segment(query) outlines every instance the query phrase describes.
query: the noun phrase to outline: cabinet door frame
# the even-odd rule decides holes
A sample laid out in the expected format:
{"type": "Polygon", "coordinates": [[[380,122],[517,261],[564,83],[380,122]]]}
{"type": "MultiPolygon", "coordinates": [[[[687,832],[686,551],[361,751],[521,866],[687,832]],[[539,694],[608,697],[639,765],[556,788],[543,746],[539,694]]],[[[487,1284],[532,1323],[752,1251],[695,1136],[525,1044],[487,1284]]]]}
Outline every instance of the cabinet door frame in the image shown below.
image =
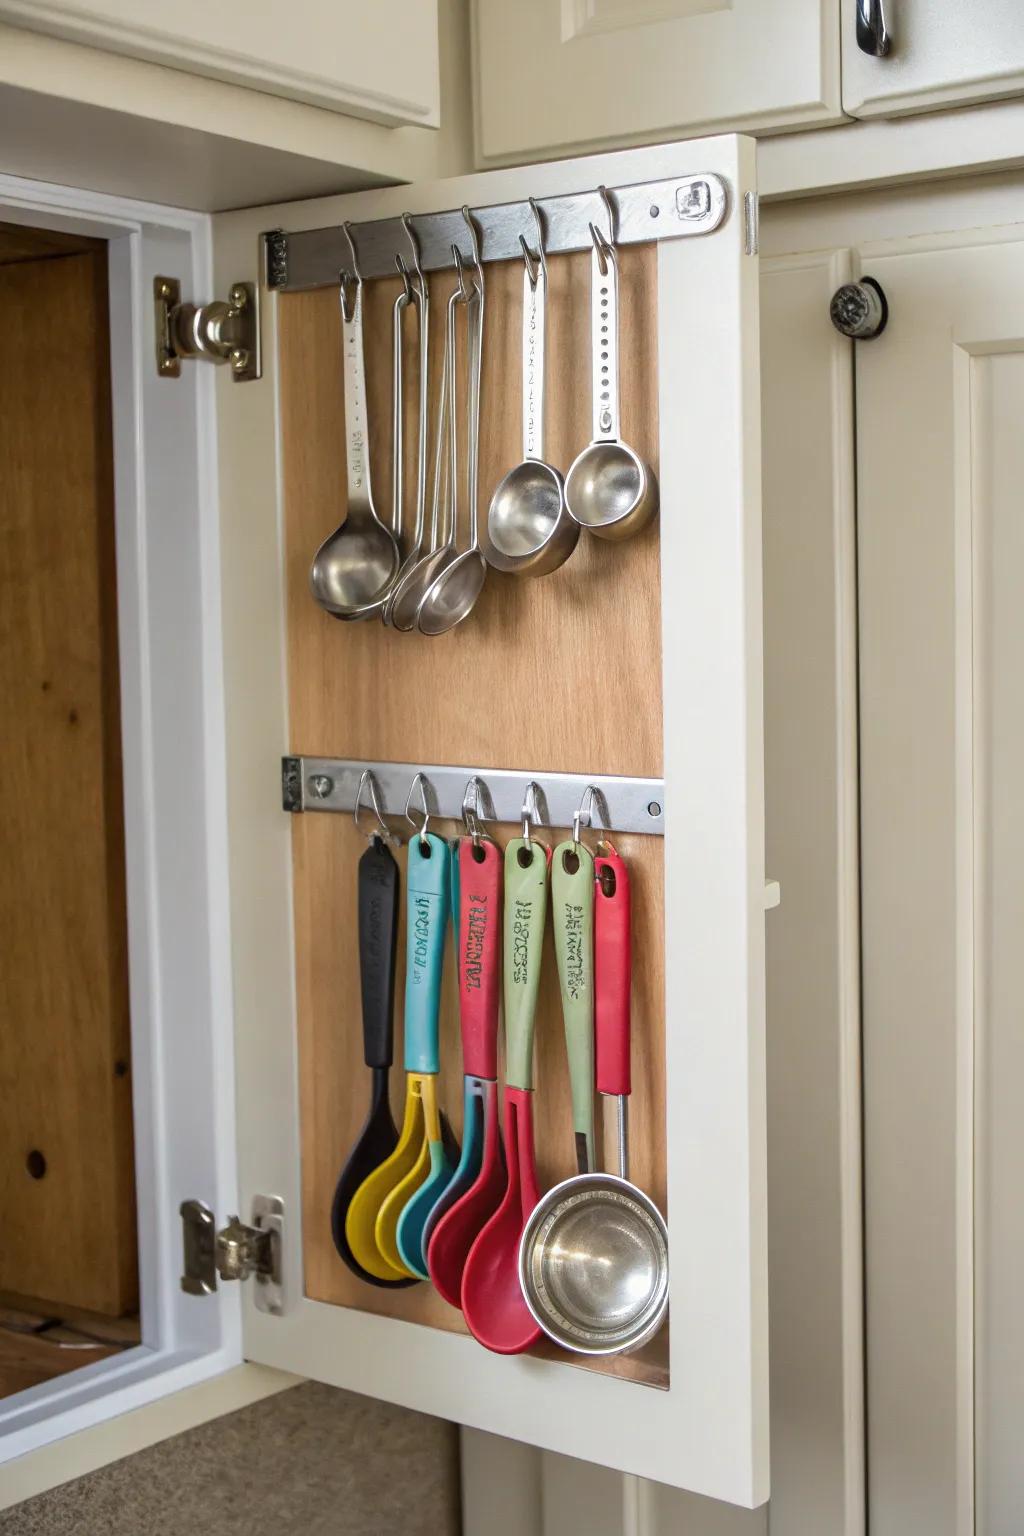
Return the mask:
{"type": "Polygon", "coordinates": [[[192,369],[175,381],[157,378],[153,347],[153,277],[158,273],[179,276],[186,296],[210,296],[210,230],[207,216],[0,175],[0,219],[105,238],[108,243],[118,605],[134,1121],[142,1338],[140,1346],[0,1401],[0,1464],[221,1372],[241,1361],[239,1302],[230,1290],[195,1299],[181,1292],[181,1200],[200,1197],[222,1216],[236,1192],[225,784],[212,372],[192,369]]]}
{"type": "Polygon", "coordinates": [[[276,383],[276,302],[271,295],[264,312],[264,380],[253,386],[217,381],[225,654],[229,708],[229,815],[239,1103],[239,1155],[243,1211],[257,1192],[283,1196],[287,1214],[285,1316],[270,1316],[244,1298],[245,1357],[748,1506],[767,1498],[768,1431],[764,1008],[764,904],[758,263],[744,248],[744,194],[756,190],[753,142],[719,138],[223,215],[215,220],[216,281],[250,264],[259,233],[515,200],[706,171],[722,174],[730,188],[730,210],[720,232],[696,239],[663,240],[658,248],[664,651],[674,659],[664,704],[667,847],[666,927],[676,938],[668,953],[669,1230],[688,1234],[672,1270],[671,1388],[664,1392],[547,1361],[490,1356],[471,1339],[312,1301],[303,1296],[290,828],[280,809],[275,769],[288,744],[276,383]],[[699,497],[685,495],[693,463],[704,465],[699,497]],[[245,686],[255,670],[267,686],[245,686]],[[672,343],[692,336],[693,352],[672,343]],[[696,732],[707,750],[690,750],[696,732]]]}

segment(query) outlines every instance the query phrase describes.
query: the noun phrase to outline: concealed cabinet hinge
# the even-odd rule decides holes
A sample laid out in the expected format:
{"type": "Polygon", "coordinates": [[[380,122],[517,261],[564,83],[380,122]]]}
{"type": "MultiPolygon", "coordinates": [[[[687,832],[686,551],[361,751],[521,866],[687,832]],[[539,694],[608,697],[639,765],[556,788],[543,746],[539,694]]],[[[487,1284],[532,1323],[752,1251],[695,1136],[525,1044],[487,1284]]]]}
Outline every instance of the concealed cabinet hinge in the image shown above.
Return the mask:
{"type": "Polygon", "coordinates": [[[237,1215],[229,1217],[227,1225],[218,1231],[212,1210],[203,1201],[187,1200],[179,1207],[183,1225],[183,1269],[180,1287],[189,1295],[207,1295],[217,1290],[218,1278],[223,1281],[255,1279],[254,1301],[257,1309],[277,1316],[283,1313],[283,1258],[284,1206],[279,1197],[257,1195],[253,1198],[251,1225],[243,1224],[237,1215]]]}
{"type": "Polygon", "coordinates": [[[180,377],[182,360],[193,359],[229,365],[234,381],[243,382],[260,379],[261,373],[259,290],[253,282],[232,283],[227,301],[215,301],[202,305],[181,302],[180,282],[172,277],[158,276],[154,279],[156,367],[160,377],[180,377]]]}

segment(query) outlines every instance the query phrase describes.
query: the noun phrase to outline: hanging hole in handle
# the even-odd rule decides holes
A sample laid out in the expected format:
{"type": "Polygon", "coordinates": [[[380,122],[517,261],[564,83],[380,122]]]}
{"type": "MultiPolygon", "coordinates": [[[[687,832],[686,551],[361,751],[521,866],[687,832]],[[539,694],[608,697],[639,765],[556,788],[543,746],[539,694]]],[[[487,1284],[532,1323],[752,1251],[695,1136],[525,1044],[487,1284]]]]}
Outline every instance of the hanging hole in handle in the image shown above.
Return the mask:
{"type": "Polygon", "coordinates": [[[487,857],[485,848],[479,843],[473,843],[471,850],[471,855],[474,862],[478,864],[482,864],[486,862],[487,857]]]}
{"type": "Polygon", "coordinates": [[[563,868],[566,873],[571,875],[575,874],[579,871],[581,864],[579,854],[573,850],[568,849],[563,852],[562,859],[563,868]]]}
{"type": "Polygon", "coordinates": [[[532,844],[529,846],[521,846],[517,851],[517,861],[520,867],[525,870],[532,867],[534,860],[534,848],[532,844]]]}
{"type": "Polygon", "coordinates": [[[598,882],[601,893],[605,898],[611,898],[615,896],[617,885],[615,870],[609,865],[604,865],[598,873],[598,882]]]}

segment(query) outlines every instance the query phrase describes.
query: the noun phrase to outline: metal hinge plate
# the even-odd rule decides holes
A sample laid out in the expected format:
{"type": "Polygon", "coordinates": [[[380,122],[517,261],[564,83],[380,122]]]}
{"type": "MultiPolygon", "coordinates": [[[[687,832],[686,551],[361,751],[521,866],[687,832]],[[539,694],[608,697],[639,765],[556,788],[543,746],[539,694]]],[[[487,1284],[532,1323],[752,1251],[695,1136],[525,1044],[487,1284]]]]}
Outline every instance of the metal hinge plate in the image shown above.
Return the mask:
{"type": "Polygon", "coordinates": [[[180,284],[177,279],[158,275],[154,280],[156,366],[160,378],[179,378],[182,360],[199,360],[228,365],[235,382],[253,381],[261,377],[260,315],[258,286],[250,282],[232,283],[227,301],[215,301],[202,305],[182,302],[180,284]]]}
{"type": "Polygon", "coordinates": [[[227,1225],[218,1231],[212,1210],[203,1201],[187,1200],[181,1206],[184,1257],[181,1287],[188,1295],[207,1295],[216,1291],[219,1277],[221,1281],[255,1279],[254,1301],[257,1309],[279,1316],[284,1312],[283,1264],[284,1206],[280,1197],[258,1195],[253,1198],[250,1225],[242,1224],[237,1215],[229,1218],[227,1225]]]}

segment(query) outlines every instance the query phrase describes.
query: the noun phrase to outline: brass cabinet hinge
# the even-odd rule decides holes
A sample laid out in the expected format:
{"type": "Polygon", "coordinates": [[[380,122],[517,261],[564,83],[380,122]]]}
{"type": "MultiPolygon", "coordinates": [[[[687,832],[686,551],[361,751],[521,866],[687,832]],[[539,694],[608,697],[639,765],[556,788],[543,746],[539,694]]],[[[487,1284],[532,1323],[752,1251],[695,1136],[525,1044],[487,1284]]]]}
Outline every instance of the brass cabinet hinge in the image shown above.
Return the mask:
{"type": "Polygon", "coordinates": [[[253,1198],[251,1225],[243,1224],[237,1215],[229,1217],[227,1225],[217,1231],[213,1212],[204,1202],[192,1199],[184,1201],[179,1209],[183,1224],[183,1270],[180,1287],[188,1294],[199,1296],[214,1293],[220,1281],[255,1279],[254,1301],[257,1309],[276,1315],[283,1314],[283,1260],[284,1206],[279,1197],[257,1195],[253,1198]]]}
{"type": "Polygon", "coordinates": [[[156,367],[160,377],[180,377],[182,360],[193,359],[228,365],[236,383],[260,379],[261,369],[259,289],[256,284],[249,282],[232,283],[227,301],[215,301],[202,305],[182,302],[180,284],[177,279],[159,275],[154,279],[156,367]]]}

